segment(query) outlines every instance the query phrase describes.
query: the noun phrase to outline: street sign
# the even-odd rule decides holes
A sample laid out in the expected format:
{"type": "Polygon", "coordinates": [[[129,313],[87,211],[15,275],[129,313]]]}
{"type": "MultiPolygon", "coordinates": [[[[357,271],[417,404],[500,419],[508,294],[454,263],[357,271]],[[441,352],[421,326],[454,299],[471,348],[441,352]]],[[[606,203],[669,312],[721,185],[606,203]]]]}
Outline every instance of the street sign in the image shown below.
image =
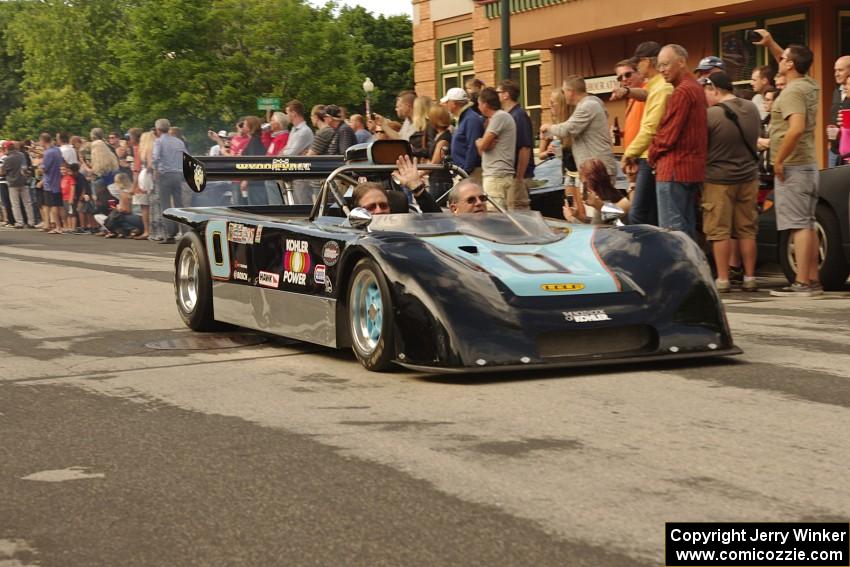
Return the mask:
{"type": "Polygon", "coordinates": [[[257,110],[281,110],[281,98],[277,97],[262,97],[257,99],[257,110]]]}

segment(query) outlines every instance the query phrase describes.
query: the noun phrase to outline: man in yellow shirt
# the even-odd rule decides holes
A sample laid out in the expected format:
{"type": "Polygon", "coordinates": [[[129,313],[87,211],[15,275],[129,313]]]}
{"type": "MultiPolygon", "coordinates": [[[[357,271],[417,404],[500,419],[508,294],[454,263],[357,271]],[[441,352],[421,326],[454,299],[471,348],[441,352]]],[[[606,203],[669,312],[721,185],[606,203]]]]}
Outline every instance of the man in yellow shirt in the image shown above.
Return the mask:
{"type": "Polygon", "coordinates": [[[657,69],[657,57],[662,47],[657,42],[645,42],[640,44],[631,60],[638,72],[647,79],[646,91],[647,95],[638,133],[625,150],[622,159],[622,166],[625,172],[638,170],[634,193],[630,196],[631,204],[629,219],[630,224],[658,224],[658,215],[654,173],[647,160],[649,147],[655,135],[666,108],[667,101],[673,90],[673,86],[665,81],[657,69]]]}

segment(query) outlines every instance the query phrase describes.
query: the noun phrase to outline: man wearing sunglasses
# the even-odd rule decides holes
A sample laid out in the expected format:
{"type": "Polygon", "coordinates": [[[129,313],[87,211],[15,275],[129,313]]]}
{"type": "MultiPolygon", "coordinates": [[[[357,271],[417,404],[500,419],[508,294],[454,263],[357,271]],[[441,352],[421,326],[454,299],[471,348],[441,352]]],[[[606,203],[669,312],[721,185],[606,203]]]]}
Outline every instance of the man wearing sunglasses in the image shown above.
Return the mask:
{"type": "Polygon", "coordinates": [[[623,148],[627,148],[640,130],[640,125],[645,106],[645,95],[641,98],[629,96],[632,90],[645,92],[647,82],[642,74],[637,70],[637,66],[632,63],[630,59],[626,59],[619,62],[615,69],[617,80],[625,92],[626,102],[626,107],[622,142],[623,148]]]}
{"type": "Polygon", "coordinates": [[[455,214],[480,213],[486,213],[488,198],[479,184],[472,179],[466,178],[455,185],[450,191],[448,197],[448,204],[451,212],[455,214]]]}
{"type": "Polygon", "coordinates": [[[661,45],[652,41],[639,44],[631,61],[632,65],[647,82],[646,91],[647,95],[637,134],[629,143],[624,151],[621,164],[624,171],[636,171],[636,183],[634,194],[629,196],[632,203],[629,213],[629,224],[658,224],[658,211],[655,174],[648,161],[648,151],[664,115],[668,100],[673,91],[673,86],[665,81],[657,68],[661,45]]]}

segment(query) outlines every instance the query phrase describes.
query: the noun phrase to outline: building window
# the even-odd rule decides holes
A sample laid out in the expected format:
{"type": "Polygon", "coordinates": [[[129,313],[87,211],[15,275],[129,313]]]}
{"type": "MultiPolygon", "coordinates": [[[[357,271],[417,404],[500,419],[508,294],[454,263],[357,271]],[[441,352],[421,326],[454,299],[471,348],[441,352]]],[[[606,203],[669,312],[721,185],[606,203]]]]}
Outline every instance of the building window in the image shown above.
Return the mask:
{"type": "Polygon", "coordinates": [[[474,78],[473,61],[474,53],[472,36],[464,36],[444,40],[439,43],[438,59],[439,92],[437,97],[442,97],[450,89],[456,87],[463,87],[466,80],[474,78]]]}
{"type": "Polygon", "coordinates": [[[734,84],[746,83],[750,81],[753,69],[760,64],[758,58],[758,48],[745,38],[747,31],[760,27],[756,21],[748,21],[719,27],[719,55],[726,65],[726,69],[734,84]]]}
{"type": "MultiPolygon", "coordinates": [[[[538,50],[516,50],[511,52],[510,78],[519,85],[520,93],[520,103],[528,113],[531,119],[535,138],[538,136],[542,113],[541,96],[541,68],[538,50]]],[[[500,69],[500,52],[496,52],[497,69],[500,69]]]]}
{"type": "Polygon", "coordinates": [[[724,61],[734,84],[748,84],[753,70],[756,66],[767,64],[776,69],[778,65],[774,58],[765,49],[755,45],[745,37],[748,31],[760,28],[767,29],[780,46],[786,46],[793,43],[808,45],[807,18],[805,13],[794,14],[727,24],[718,27],[717,41],[719,54],[724,61]]]}
{"type": "Polygon", "coordinates": [[[850,10],[840,10],[838,13],[838,43],[837,41],[838,49],[835,57],[845,54],[850,53],[850,10]]]}

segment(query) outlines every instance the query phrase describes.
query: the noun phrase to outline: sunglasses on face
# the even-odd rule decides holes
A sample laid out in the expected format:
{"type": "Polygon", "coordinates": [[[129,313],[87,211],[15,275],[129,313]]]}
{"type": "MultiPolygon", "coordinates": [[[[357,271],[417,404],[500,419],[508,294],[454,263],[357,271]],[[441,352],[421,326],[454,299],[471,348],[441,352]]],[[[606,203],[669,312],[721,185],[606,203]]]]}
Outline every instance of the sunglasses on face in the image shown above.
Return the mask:
{"type": "Polygon", "coordinates": [[[617,81],[620,82],[624,81],[626,79],[630,79],[633,73],[634,72],[630,71],[617,76],[617,81]]]}
{"type": "Polygon", "coordinates": [[[479,201],[482,203],[487,203],[489,199],[487,195],[483,194],[471,196],[465,199],[465,204],[472,205],[479,201]]]}
{"type": "Polygon", "coordinates": [[[241,122],[237,124],[237,127],[240,128],[244,127],[244,122],[241,122]]]}
{"type": "Polygon", "coordinates": [[[372,212],[379,209],[382,210],[389,210],[390,208],[389,203],[384,201],[385,202],[377,202],[366,205],[361,207],[368,211],[372,212]]]}

